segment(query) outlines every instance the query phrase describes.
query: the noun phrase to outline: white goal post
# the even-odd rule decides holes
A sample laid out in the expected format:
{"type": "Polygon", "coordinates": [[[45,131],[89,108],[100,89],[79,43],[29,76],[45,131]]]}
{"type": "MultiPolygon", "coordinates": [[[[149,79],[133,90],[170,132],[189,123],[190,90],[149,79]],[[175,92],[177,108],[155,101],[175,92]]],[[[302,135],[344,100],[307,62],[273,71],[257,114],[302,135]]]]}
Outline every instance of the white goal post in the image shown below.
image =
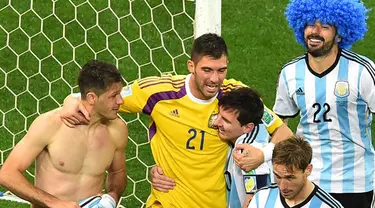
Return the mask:
{"type": "Polygon", "coordinates": [[[219,35],[221,35],[221,0],[196,0],[195,12],[194,29],[194,37],[196,38],[206,33],[215,33],[219,35]]]}

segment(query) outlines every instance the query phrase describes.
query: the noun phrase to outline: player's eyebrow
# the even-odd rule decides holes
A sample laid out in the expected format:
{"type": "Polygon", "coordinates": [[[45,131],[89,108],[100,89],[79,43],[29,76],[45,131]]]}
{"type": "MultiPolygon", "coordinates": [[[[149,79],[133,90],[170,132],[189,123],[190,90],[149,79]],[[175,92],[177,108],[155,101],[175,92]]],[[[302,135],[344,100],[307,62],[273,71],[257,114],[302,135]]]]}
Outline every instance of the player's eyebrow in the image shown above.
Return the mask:
{"type": "Polygon", "coordinates": [[[227,66],[223,67],[222,67],[217,70],[220,70],[227,69],[227,66]]]}
{"type": "Polygon", "coordinates": [[[228,119],[223,116],[221,116],[224,121],[230,124],[232,123],[228,120],[228,119]]]}
{"type": "Polygon", "coordinates": [[[274,171],[273,170],[274,175],[275,175],[280,178],[295,178],[295,175],[291,174],[292,175],[286,175],[283,177],[282,177],[274,171]]]}
{"type": "MultiPolygon", "coordinates": [[[[201,69],[205,69],[214,70],[210,67],[206,66],[202,66],[201,69]]],[[[223,67],[222,67],[216,70],[221,70],[225,69],[226,71],[227,67],[227,66],[223,67]]]]}
{"type": "Polygon", "coordinates": [[[120,90],[112,91],[114,92],[110,93],[110,96],[113,96],[121,93],[122,87],[120,90]]]}
{"type": "Polygon", "coordinates": [[[275,176],[276,174],[276,176],[281,178],[280,174],[279,176],[274,170],[273,172],[275,176]]]}
{"type": "Polygon", "coordinates": [[[204,66],[200,68],[204,70],[205,69],[212,70],[214,70],[210,67],[209,67],[204,66]]]}

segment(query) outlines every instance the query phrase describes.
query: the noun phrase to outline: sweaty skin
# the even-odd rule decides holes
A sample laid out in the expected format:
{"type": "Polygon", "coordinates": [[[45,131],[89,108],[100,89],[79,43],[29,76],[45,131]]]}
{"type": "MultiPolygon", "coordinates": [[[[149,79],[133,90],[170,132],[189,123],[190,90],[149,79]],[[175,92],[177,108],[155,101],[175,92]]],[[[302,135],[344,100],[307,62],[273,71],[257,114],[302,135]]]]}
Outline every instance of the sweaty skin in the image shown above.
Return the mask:
{"type": "MultiPolygon", "coordinates": [[[[50,143],[39,155],[36,160],[36,169],[35,186],[61,199],[66,200],[80,201],[85,198],[95,195],[101,195],[105,170],[108,170],[111,165],[116,151],[124,152],[121,148],[124,144],[125,139],[116,135],[116,129],[123,128],[124,124],[120,119],[109,121],[105,124],[99,123],[91,127],[84,125],[79,126],[75,128],[70,128],[62,124],[59,113],[54,111],[50,116],[58,129],[54,135],[50,139],[50,143]]],[[[46,129],[46,131],[51,131],[51,129],[46,129]]],[[[32,206],[35,208],[39,206],[32,206]]]]}
{"type": "Polygon", "coordinates": [[[106,191],[117,201],[125,187],[126,183],[125,149],[127,142],[127,128],[124,122],[117,118],[113,120],[101,120],[91,121],[89,125],[82,125],[75,128],[70,128],[64,125],[60,117],[60,108],[41,115],[33,122],[27,134],[16,146],[5,163],[1,171],[1,181],[8,189],[21,196],[32,203],[32,208],[47,207],[71,207],[72,203],[94,195],[102,195],[103,181],[105,177],[105,171],[108,170],[106,186],[106,191]],[[32,163],[36,159],[35,185],[34,187],[24,178],[22,174],[32,163]]]}

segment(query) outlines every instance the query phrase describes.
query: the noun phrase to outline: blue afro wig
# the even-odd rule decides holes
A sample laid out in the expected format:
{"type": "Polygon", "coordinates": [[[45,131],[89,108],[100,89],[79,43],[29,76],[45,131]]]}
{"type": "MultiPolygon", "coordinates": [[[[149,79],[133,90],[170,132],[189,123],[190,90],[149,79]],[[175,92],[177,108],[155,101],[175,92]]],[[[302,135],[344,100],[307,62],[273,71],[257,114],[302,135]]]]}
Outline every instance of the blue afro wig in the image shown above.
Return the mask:
{"type": "Polygon", "coordinates": [[[296,36],[297,42],[305,46],[304,37],[304,29],[307,24],[314,24],[317,19],[322,23],[335,26],[338,34],[341,38],[339,45],[339,48],[348,49],[357,41],[362,39],[367,31],[367,26],[366,19],[368,18],[367,14],[369,10],[364,5],[362,1],[356,0],[291,0],[286,9],[285,14],[290,27],[292,28],[296,36]]]}

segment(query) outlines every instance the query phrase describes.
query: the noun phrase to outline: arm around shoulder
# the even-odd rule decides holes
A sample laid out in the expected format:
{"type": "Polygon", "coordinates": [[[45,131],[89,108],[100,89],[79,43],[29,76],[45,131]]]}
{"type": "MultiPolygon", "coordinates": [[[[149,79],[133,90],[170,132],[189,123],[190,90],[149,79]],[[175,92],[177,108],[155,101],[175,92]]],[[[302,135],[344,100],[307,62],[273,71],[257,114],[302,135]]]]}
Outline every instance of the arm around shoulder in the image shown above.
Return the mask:
{"type": "Polygon", "coordinates": [[[283,122],[275,131],[272,136],[271,141],[276,144],[277,143],[286,139],[292,136],[294,136],[294,134],[288,126],[283,122]]]}
{"type": "Polygon", "coordinates": [[[75,125],[83,124],[88,124],[90,119],[90,116],[88,112],[84,106],[80,101],[80,95],[78,94],[73,94],[68,96],[64,99],[64,103],[60,114],[62,120],[65,124],[66,125],[74,129],[75,125]]]}
{"type": "Polygon", "coordinates": [[[290,137],[294,135],[292,131],[290,129],[283,121],[283,120],[278,117],[275,113],[265,106],[264,107],[264,113],[262,118],[262,122],[264,123],[266,127],[268,132],[272,135],[271,141],[275,144],[290,137]]]}

